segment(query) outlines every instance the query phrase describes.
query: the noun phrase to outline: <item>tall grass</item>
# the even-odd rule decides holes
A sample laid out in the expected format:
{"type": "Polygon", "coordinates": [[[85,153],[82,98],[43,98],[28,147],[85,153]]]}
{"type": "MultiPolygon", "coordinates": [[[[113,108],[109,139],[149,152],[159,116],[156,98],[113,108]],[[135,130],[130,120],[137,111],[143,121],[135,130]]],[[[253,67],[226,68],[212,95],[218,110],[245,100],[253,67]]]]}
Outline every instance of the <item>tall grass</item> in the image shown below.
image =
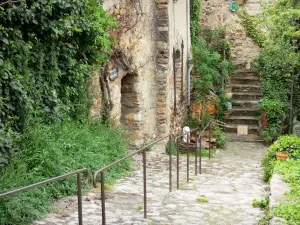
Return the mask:
{"type": "MultiPolygon", "coordinates": [[[[13,189],[24,186],[73,171],[77,169],[87,168],[92,172],[126,155],[126,144],[122,138],[122,130],[110,130],[104,125],[98,122],[92,122],[81,124],[73,122],[65,124],[45,125],[35,121],[30,124],[21,139],[21,145],[23,150],[14,155],[10,165],[0,173],[0,193],[13,189]]],[[[22,194],[0,200],[0,225],[17,225],[28,224],[33,220],[37,219],[50,210],[52,201],[67,195],[72,195],[76,194],[76,178],[74,177],[69,179],[31,190],[22,194]]],[[[107,171],[106,176],[106,181],[111,181],[121,176],[125,170],[129,170],[129,162],[124,162],[107,171]]],[[[83,187],[86,191],[91,185],[91,184],[83,187]]]]}

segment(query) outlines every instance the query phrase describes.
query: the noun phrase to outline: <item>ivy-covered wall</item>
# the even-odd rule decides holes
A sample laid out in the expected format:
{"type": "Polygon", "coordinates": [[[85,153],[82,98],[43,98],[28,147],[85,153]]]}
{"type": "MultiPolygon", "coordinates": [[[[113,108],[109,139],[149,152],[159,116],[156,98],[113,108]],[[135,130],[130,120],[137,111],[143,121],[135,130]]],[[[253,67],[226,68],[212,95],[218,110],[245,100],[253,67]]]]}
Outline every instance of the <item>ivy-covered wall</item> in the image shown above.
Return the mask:
{"type": "Polygon", "coordinates": [[[109,17],[97,0],[28,0],[24,1],[8,1],[0,4],[0,167],[8,164],[11,153],[19,149],[16,144],[18,135],[26,126],[26,121],[31,117],[41,117],[43,122],[61,121],[74,119],[83,120],[89,116],[90,99],[88,95],[87,88],[91,73],[94,69],[93,65],[100,66],[105,61],[110,50],[112,41],[109,35],[110,29],[116,25],[115,21],[109,17]]]}

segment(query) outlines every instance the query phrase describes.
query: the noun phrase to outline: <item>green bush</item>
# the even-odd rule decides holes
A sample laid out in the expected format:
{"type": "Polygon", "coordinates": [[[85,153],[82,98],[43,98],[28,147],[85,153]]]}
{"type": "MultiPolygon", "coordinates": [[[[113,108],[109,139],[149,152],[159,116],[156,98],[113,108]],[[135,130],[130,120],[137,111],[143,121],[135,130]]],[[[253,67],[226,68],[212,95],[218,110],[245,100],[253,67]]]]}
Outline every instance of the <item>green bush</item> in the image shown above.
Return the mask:
{"type": "Polygon", "coordinates": [[[288,221],[288,224],[299,224],[300,218],[300,200],[299,202],[300,194],[300,160],[289,160],[285,161],[280,161],[276,163],[275,170],[276,173],[282,174],[284,181],[288,183],[291,189],[291,191],[285,194],[285,198],[274,210],[274,214],[277,216],[284,218],[288,221]]]}
{"type": "Polygon", "coordinates": [[[269,180],[272,174],[274,169],[274,165],[276,158],[276,152],[283,152],[288,153],[288,158],[298,160],[300,159],[300,140],[297,136],[291,135],[290,136],[286,135],[287,136],[282,136],[276,141],[268,148],[267,153],[263,160],[264,169],[265,181],[269,180]]]}
{"type": "Polygon", "coordinates": [[[281,101],[276,99],[271,99],[263,98],[262,103],[261,101],[260,108],[261,112],[264,111],[266,112],[267,122],[267,130],[263,131],[262,132],[262,136],[263,136],[265,140],[269,140],[270,141],[275,138],[281,135],[282,133],[282,128],[281,126],[283,121],[286,114],[286,109],[285,111],[281,101]]]}
{"type": "Polygon", "coordinates": [[[216,144],[218,148],[225,148],[227,144],[227,140],[226,136],[224,132],[222,132],[218,135],[217,139],[216,144]]]}
{"type": "MultiPolygon", "coordinates": [[[[177,155],[177,151],[176,146],[174,141],[172,141],[171,146],[172,155],[175,156],[177,155]]],[[[170,143],[168,142],[165,146],[165,153],[169,155],[170,143]]]]}
{"type": "Polygon", "coordinates": [[[12,131],[22,133],[25,128],[25,121],[32,116],[42,117],[44,122],[48,122],[75,119],[79,120],[87,117],[91,100],[88,95],[87,88],[92,71],[96,69],[94,65],[100,66],[106,60],[111,49],[112,40],[110,36],[110,31],[117,23],[110,17],[97,0],[27,0],[25,1],[1,1],[0,8],[0,138],[0,166],[8,165],[12,152],[19,150],[13,139],[12,131]]]}
{"type": "MultiPolygon", "coordinates": [[[[81,124],[75,122],[64,124],[44,125],[34,120],[28,127],[21,139],[21,145],[24,150],[14,154],[11,161],[10,165],[1,172],[0,183],[0,192],[5,192],[9,190],[21,187],[82,168],[88,168],[91,174],[102,167],[109,164],[125,155],[125,144],[122,138],[123,132],[119,130],[110,130],[102,124],[98,122],[93,122],[81,124]]],[[[40,217],[51,209],[51,202],[55,199],[68,195],[72,195],[76,194],[76,176],[72,178],[45,186],[11,197],[0,200],[0,225],[14,224],[25,225],[40,217]]],[[[106,181],[109,182],[121,176],[125,170],[129,169],[129,163],[125,162],[108,170],[105,174],[106,181]]],[[[92,177],[90,177],[90,184],[83,187],[86,191],[91,185],[92,177]]]]}

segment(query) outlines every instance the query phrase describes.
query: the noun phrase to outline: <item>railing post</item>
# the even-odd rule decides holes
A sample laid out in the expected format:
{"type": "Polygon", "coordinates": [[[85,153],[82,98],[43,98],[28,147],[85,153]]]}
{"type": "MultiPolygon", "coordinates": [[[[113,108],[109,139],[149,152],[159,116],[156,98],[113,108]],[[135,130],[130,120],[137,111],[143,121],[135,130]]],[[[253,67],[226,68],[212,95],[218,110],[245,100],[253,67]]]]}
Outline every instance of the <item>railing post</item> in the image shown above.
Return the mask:
{"type": "Polygon", "coordinates": [[[147,188],[146,184],[147,186],[146,177],[146,149],[144,149],[143,152],[143,177],[144,193],[144,217],[146,220],[147,216],[147,188]]]}
{"type": "Polygon", "coordinates": [[[101,195],[102,211],[102,225],[106,225],[106,219],[105,204],[105,197],[104,182],[105,182],[104,171],[101,171],[101,195]]]}
{"type": "Polygon", "coordinates": [[[188,133],[187,136],[187,182],[189,182],[189,147],[190,137],[190,133],[188,133]]]}
{"type": "Polygon", "coordinates": [[[197,175],[197,159],[198,155],[197,152],[198,154],[197,141],[197,131],[196,134],[196,143],[195,156],[195,175],[197,175]]]}
{"type": "Polygon", "coordinates": [[[211,122],[209,122],[209,160],[211,157],[211,122]]]}
{"type": "Polygon", "coordinates": [[[169,190],[171,193],[172,189],[172,137],[170,134],[169,139],[169,190]]]}
{"type": "Polygon", "coordinates": [[[81,178],[80,173],[77,173],[77,190],[78,206],[78,215],[79,225],[82,225],[83,224],[82,213],[82,193],[81,178]]]}
{"type": "Polygon", "coordinates": [[[179,189],[179,142],[177,137],[176,141],[176,145],[177,155],[177,189],[179,189]]]}
{"type": "Polygon", "coordinates": [[[202,164],[201,166],[202,162],[202,141],[201,134],[199,138],[200,142],[200,155],[199,170],[200,175],[202,173],[201,168],[202,164]]]}

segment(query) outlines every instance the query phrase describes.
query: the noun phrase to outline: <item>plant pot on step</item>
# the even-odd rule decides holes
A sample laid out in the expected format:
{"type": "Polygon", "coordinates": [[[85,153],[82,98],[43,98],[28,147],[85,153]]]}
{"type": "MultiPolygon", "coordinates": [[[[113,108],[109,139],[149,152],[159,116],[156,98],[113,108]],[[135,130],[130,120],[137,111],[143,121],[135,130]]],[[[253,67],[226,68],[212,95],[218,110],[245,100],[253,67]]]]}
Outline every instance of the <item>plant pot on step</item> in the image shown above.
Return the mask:
{"type": "Polygon", "coordinates": [[[277,159],[281,159],[286,160],[288,156],[288,154],[283,152],[276,152],[276,157],[277,159]]]}
{"type": "Polygon", "coordinates": [[[245,4],[245,0],[237,0],[235,1],[241,5],[245,4]]]}
{"type": "Polygon", "coordinates": [[[230,114],[230,112],[225,112],[224,115],[225,118],[229,118],[230,114]]]}

